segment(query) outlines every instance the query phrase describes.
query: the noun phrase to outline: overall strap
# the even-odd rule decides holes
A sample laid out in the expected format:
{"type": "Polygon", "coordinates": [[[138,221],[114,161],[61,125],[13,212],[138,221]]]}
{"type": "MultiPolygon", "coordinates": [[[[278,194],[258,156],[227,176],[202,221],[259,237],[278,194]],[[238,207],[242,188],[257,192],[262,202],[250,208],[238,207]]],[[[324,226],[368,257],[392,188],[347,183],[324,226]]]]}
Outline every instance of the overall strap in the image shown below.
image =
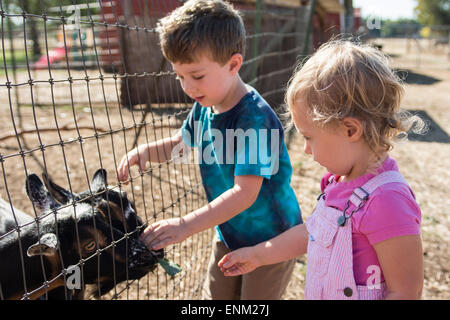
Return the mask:
{"type": "Polygon", "coordinates": [[[379,187],[385,184],[390,183],[402,183],[408,185],[405,179],[400,172],[396,171],[386,171],[369,180],[368,182],[361,187],[355,188],[349,200],[357,207],[361,206],[361,203],[366,201],[371,193],[372,193],[379,187]]]}

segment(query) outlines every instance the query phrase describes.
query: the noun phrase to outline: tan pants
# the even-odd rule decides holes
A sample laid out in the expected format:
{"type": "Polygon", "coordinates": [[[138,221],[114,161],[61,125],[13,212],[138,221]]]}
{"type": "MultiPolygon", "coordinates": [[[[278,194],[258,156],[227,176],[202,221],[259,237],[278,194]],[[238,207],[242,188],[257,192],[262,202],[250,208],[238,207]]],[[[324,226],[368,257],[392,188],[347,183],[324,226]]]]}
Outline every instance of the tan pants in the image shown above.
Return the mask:
{"type": "Polygon", "coordinates": [[[231,251],[226,247],[224,243],[215,238],[213,242],[212,254],[209,263],[207,277],[203,286],[202,300],[209,300],[280,300],[288,284],[294,268],[295,259],[276,264],[259,267],[252,272],[241,276],[225,277],[221,271],[217,264],[223,256],[231,251]]]}

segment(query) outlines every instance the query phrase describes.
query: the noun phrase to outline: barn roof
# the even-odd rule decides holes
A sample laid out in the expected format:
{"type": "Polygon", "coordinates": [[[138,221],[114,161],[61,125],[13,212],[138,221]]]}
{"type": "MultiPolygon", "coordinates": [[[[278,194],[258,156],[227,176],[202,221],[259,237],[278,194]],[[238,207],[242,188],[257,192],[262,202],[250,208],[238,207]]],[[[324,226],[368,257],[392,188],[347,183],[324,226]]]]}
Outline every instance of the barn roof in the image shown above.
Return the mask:
{"type": "Polygon", "coordinates": [[[344,11],[344,7],[341,5],[339,0],[318,0],[318,4],[323,8],[324,8],[326,12],[333,13],[343,13],[344,11]]]}
{"type": "MultiPolygon", "coordinates": [[[[318,5],[322,8],[327,12],[332,13],[341,13],[345,11],[339,0],[317,0],[318,5]]],[[[286,7],[298,7],[303,2],[307,2],[311,0],[265,0],[264,3],[274,5],[286,7]]],[[[239,2],[256,3],[257,0],[235,0],[232,2],[239,2]]]]}

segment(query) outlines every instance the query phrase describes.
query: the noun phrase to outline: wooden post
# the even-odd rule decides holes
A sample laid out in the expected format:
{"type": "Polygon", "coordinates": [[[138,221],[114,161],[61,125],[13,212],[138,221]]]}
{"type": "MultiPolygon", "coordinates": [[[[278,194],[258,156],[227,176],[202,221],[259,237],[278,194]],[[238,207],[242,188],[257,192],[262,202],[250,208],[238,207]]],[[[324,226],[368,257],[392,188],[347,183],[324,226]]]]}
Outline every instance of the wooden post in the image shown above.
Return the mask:
{"type": "MultiPolygon", "coordinates": [[[[254,25],[254,30],[255,36],[259,34],[261,30],[262,8],[264,0],[257,0],[256,3],[256,13],[254,25]]],[[[254,58],[258,55],[259,45],[259,36],[256,36],[253,41],[252,52],[252,58],[254,58]]],[[[258,71],[258,63],[256,60],[252,65],[251,70],[252,68],[251,77],[250,81],[251,80],[255,79],[257,75],[258,71]]]]}
{"type": "MultiPolygon", "coordinates": [[[[317,0],[311,0],[310,7],[307,24],[306,25],[304,37],[297,35],[297,45],[302,45],[302,38],[303,38],[303,49],[302,54],[296,60],[299,61],[304,58],[308,55],[310,38],[310,35],[312,31],[312,21],[314,14],[317,0]]],[[[291,128],[287,135],[287,140],[286,144],[288,149],[292,140],[292,138],[295,132],[295,128],[291,128]]],[[[299,10],[299,20],[305,18],[305,11],[302,12],[302,8],[306,8],[306,6],[302,6],[299,10]]],[[[304,28],[304,24],[298,23],[298,27],[297,30],[299,30],[301,24],[304,28]]]]}

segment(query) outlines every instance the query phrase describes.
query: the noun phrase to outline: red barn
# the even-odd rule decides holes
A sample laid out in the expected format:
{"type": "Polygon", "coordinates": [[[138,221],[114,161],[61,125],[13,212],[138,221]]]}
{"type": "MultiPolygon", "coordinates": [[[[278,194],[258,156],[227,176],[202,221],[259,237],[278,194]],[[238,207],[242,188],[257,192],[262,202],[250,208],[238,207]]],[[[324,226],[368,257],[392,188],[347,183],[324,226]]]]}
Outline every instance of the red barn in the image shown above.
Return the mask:
{"type": "MultiPolygon", "coordinates": [[[[254,0],[229,0],[236,7],[242,11],[248,35],[279,32],[292,36],[266,37],[252,37],[247,41],[246,60],[255,60],[242,68],[243,81],[254,81],[253,85],[261,92],[267,92],[265,98],[276,104],[282,103],[283,89],[292,72],[292,68],[298,56],[309,52],[334,35],[350,30],[345,22],[352,21],[353,14],[351,0],[265,0],[261,2],[254,0]],[[314,16],[310,15],[310,4],[315,4],[314,16]],[[309,50],[305,51],[304,45],[309,38],[309,50]],[[274,74],[270,77],[255,77],[263,74],[274,74]],[[271,54],[270,59],[263,56],[272,53],[280,54],[271,54]],[[280,70],[287,70],[283,74],[280,70]]],[[[98,35],[102,53],[100,60],[105,71],[115,71],[121,79],[121,101],[124,106],[152,103],[170,103],[183,101],[186,97],[172,75],[170,66],[163,57],[160,51],[158,37],[155,31],[156,21],[184,2],[180,0],[100,0],[100,18],[104,26],[98,35]]]]}

